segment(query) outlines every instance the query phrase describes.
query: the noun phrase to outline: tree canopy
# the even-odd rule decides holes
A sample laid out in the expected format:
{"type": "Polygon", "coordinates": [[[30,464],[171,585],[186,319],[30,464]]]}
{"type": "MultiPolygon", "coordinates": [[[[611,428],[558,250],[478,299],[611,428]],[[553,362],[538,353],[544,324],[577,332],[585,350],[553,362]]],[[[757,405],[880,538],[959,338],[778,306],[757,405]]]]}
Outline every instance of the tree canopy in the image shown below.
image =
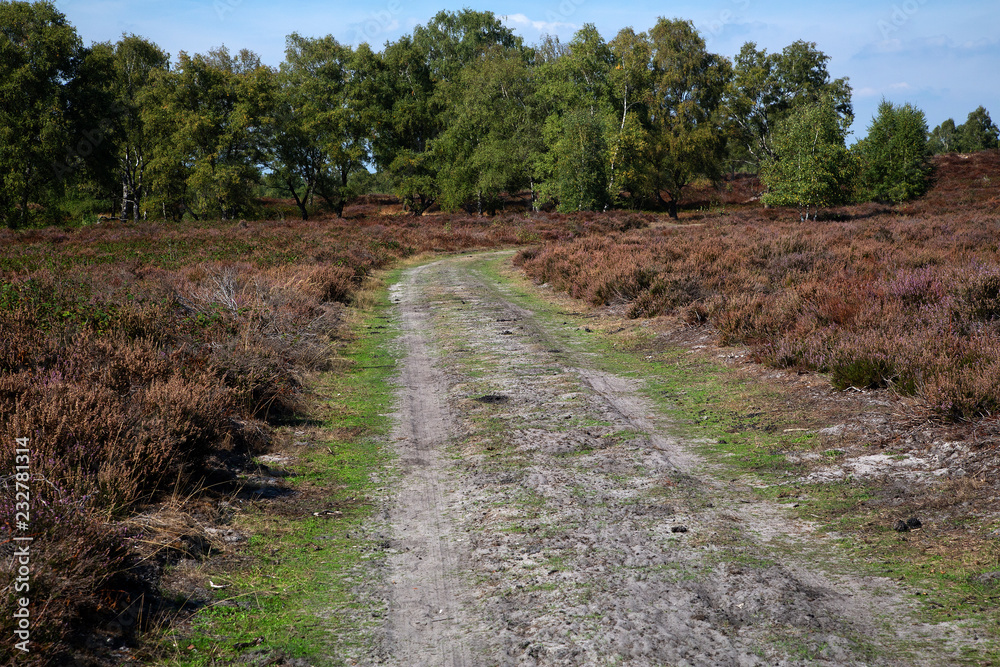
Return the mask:
{"type": "Polygon", "coordinates": [[[883,99],[879,106],[877,115],[869,128],[867,137],[855,146],[861,162],[861,181],[862,197],[876,201],[901,202],[923,194],[926,189],[930,168],[927,124],[923,112],[908,104],[897,106],[883,99]]]}
{"type": "Polygon", "coordinates": [[[815,103],[798,105],[789,116],[780,122],[774,133],[773,156],[765,159],[760,178],[769,187],[762,199],[766,204],[797,206],[802,220],[808,220],[811,212],[816,219],[820,207],[841,203],[850,197],[850,183],[852,176],[852,161],[844,142],[847,127],[837,110],[835,99],[826,97],[815,103]]]}
{"type": "Polygon", "coordinates": [[[927,153],[998,148],[1000,133],[983,106],[973,111],[961,126],[948,119],[928,134],[920,110],[886,103],[850,156],[843,141],[853,113],[849,81],[829,75],[829,58],[812,42],[799,40],[772,54],[749,41],[732,60],[711,52],[691,21],[662,17],[644,33],[628,26],[608,42],[592,24],[584,25],[567,44],[550,36],[529,47],[490,11],[444,11],[377,51],[366,44],[352,47],[326,37],[287,36],[285,59],[277,68],[264,65],[253,51],[218,48],[203,54],[180,53],[173,59],[157,45],[135,34],[84,48],[73,28],[51,2],[0,2],[0,221],[11,227],[61,218],[63,203],[75,197],[95,210],[112,210],[123,219],[250,216],[263,195],[290,198],[304,219],[321,207],[340,215],[349,199],[373,182],[398,195],[407,210],[418,215],[433,206],[492,214],[515,192],[530,191],[533,207],[553,206],[563,210],[599,210],[616,206],[658,206],[675,216],[685,187],[698,179],[717,180],[730,169],[759,172],[768,189],[765,202],[795,204],[811,211],[850,195],[857,171],[858,196],[894,202],[917,195],[926,181],[927,153]]]}

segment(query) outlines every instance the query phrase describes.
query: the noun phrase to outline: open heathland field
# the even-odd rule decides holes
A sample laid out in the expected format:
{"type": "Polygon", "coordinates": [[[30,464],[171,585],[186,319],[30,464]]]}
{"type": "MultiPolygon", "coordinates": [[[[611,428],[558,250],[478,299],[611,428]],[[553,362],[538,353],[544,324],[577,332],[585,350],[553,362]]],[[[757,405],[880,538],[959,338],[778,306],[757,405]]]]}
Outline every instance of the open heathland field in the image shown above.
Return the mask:
{"type": "MultiPolygon", "coordinates": [[[[211,544],[192,533],[190,524],[212,519],[175,509],[170,517],[148,509],[194,495],[222,499],[246,483],[236,478],[269,443],[269,425],[303,416],[309,399],[308,373],[331,369],[336,343],[351,333],[343,327],[344,312],[369,274],[415,253],[509,246],[568,235],[566,220],[552,219],[377,216],[378,201],[349,208],[347,219],[224,223],[126,224],[111,222],[86,228],[1,231],[0,340],[0,468],[13,472],[15,438],[29,438],[32,507],[29,530],[40,546],[32,562],[33,646],[58,662],[68,646],[136,604],[150,606],[136,612],[148,624],[156,621],[155,586],[163,564],[183,554],[209,552],[211,544]]],[[[14,478],[3,498],[5,549],[13,552],[14,478]]],[[[616,218],[584,225],[605,232],[616,218]]],[[[8,613],[0,623],[10,637],[15,622],[8,613]]]]}
{"type": "MultiPolygon", "coordinates": [[[[16,526],[15,477],[5,478],[2,548],[14,554],[13,536],[31,534],[32,658],[40,664],[117,664],[127,660],[193,664],[528,664],[984,664],[996,656],[997,504],[995,452],[1000,404],[1000,152],[935,157],[934,183],[926,196],[902,206],[866,204],[826,210],[817,221],[800,222],[795,210],[761,207],[753,178],[688,188],[678,221],[656,213],[509,213],[497,216],[403,215],[389,198],[369,197],[347,208],[343,220],[137,223],[0,232],[0,469],[14,472],[16,439],[28,439],[31,506],[29,527],[16,526]],[[263,603],[257,598],[295,563],[326,578],[308,581],[309,622],[288,614],[295,579],[263,603]],[[815,562],[829,540],[869,570],[849,574],[815,562]],[[884,629],[878,605],[922,624],[884,629]],[[403,264],[412,267],[388,293],[377,277],[403,264]],[[464,258],[460,252],[517,248],[512,270],[506,253],[464,258]],[[919,609],[908,601],[912,584],[935,597],[919,609]],[[393,410],[390,392],[393,381],[404,386],[393,410]]],[[[1,633],[12,637],[17,620],[5,613],[1,633]]]]}

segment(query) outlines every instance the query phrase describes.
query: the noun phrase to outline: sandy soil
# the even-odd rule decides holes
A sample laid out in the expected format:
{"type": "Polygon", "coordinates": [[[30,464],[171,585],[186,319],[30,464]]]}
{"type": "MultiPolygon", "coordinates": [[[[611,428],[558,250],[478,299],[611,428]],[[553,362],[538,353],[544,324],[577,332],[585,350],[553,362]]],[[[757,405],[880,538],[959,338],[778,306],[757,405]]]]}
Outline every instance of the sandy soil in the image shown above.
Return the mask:
{"type": "Polygon", "coordinates": [[[476,269],[482,256],[454,257],[409,270],[391,294],[398,305],[405,353],[395,438],[401,479],[389,511],[391,546],[385,592],[390,612],[382,652],[398,665],[952,665],[969,637],[955,625],[928,626],[911,620],[912,609],[893,581],[857,575],[829,540],[726,479],[696,456],[694,444],[673,435],[671,426],[642,400],[639,381],[599,371],[580,343],[583,332],[538,318],[476,269]]]}

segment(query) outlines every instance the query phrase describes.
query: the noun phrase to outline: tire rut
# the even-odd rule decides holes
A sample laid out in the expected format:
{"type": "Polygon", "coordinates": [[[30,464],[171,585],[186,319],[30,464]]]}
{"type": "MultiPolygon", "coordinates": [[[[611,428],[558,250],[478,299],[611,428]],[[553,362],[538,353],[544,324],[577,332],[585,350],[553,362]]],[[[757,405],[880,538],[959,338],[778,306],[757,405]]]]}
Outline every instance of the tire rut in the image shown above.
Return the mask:
{"type": "Polygon", "coordinates": [[[397,291],[402,331],[401,342],[407,351],[400,378],[401,388],[397,427],[393,434],[402,473],[394,505],[389,518],[394,535],[394,553],[388,560],[391,576],[389,639],[390,649],[399,665],[465,667],[472,665],[470,650],[471,641],[464,629],[463,591],[458,576],[460,550],[455,542],[455,521],[449,517],[453,494],[443,475],[446,466],[441,449],[452,435],[452,422],[445,399],[447,386],[441,374],[432,364],[427,334],[427,305],[420,297],[419,282],[428,267],[421,267],[410,272],[397,291]]]}

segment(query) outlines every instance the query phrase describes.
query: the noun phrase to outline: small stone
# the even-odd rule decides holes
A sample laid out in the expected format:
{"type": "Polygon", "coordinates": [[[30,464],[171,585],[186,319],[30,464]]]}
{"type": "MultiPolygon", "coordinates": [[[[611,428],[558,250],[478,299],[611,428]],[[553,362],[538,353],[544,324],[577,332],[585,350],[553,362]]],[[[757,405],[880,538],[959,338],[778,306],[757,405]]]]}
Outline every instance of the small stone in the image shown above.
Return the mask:
{"type": "Polygon", "coordinates": [[[993,571],[989,572],[985,572],[974,577],[973,576],[973,581],[978,584],[985,586],[993,587],[1000,583],[1000,571],[993,571]]]}
{"type": "Polygon", "coordinates": [[[685,526],[681,525],[679,525],[671,527],[671,532],[674,533],[687,533],[689,529],[685,526]]]}
{"type": "Polygon", "coordinates": [[[910,530],[909,525],[902,520],[896,520],[893,526],[893,530],[900,532],[906,532],[910,530]]]}
{"type": "Polygon", "coordinates": [[[922,527],[922,523],[919,519],[915,517],[910,517],[912,518],[907,519],[906,524],[910,529],[918,529],[922,527]]]}

